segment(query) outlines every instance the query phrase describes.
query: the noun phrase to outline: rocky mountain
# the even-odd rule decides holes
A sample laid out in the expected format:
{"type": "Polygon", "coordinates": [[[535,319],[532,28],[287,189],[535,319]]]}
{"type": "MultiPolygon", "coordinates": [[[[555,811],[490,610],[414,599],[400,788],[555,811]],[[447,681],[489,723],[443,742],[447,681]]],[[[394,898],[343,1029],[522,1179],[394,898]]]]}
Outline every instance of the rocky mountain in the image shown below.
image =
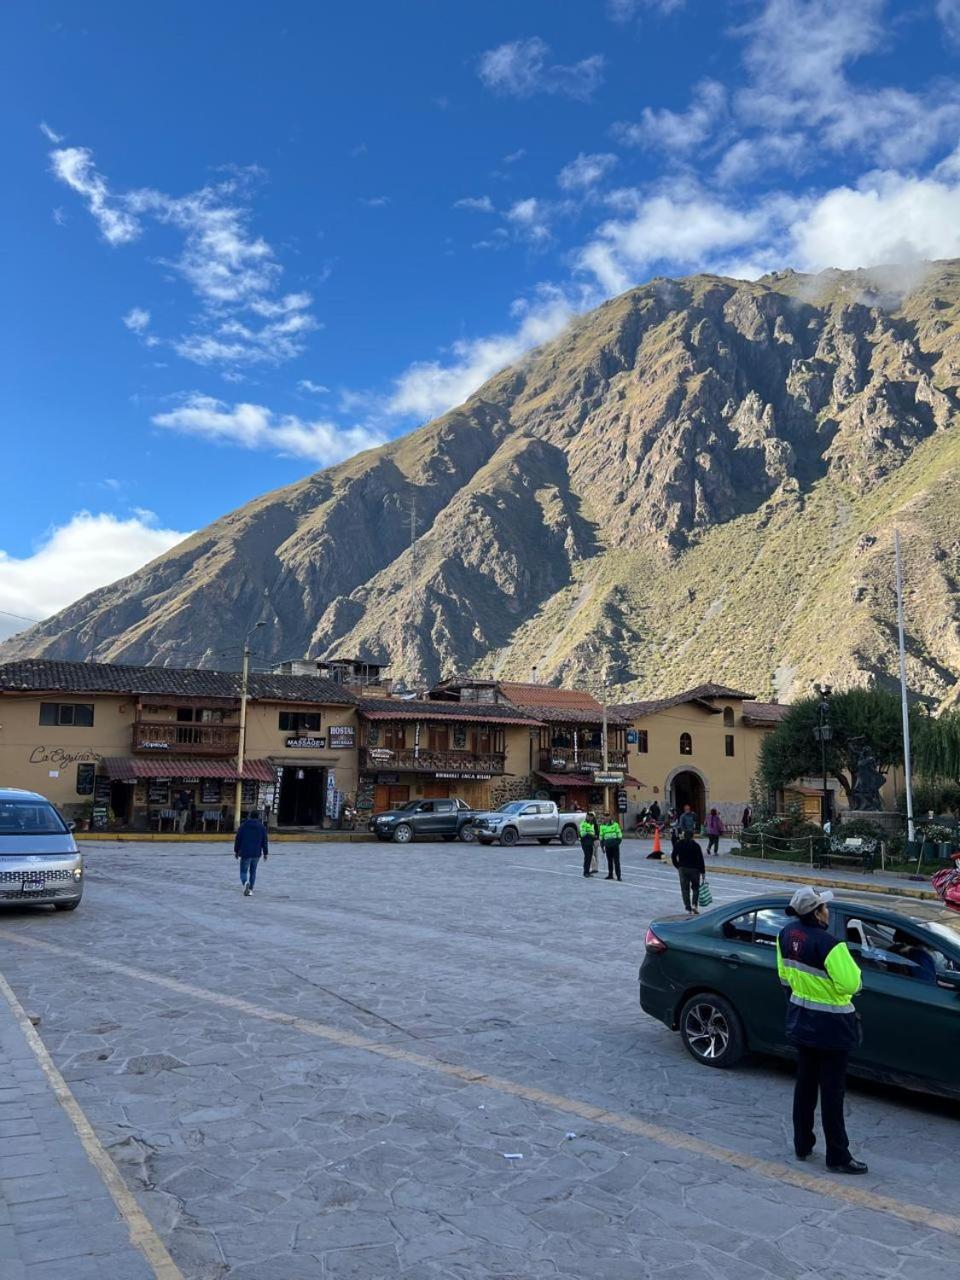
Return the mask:
{"type": "Polygon", "coordinates": [[[393,674],[420,681],[468,671],[596,685],[603,678],[629,696],[677,689],[711,679],[788,698],[822,676],[841,686],[891,680],[896,671],[892,528],[901,528],[908,588],[909,672],[913,687],[938,702],[955,698],[960,667],[960,261],[878,271],[774,274],[752,283],[709,276],[651,282],[610,301],[483,387],[464,404],[407,436],[246,504],[124,580],[90,595],[0,647],[0,657],[43,656],[173,664],[236,665],[238,639],[260,616],[278,619],[257,634],[261,659],[362,652],[391,659],[393,674]],[[417,541],[410,546],[408,510],[416,503],[417,541]]]}

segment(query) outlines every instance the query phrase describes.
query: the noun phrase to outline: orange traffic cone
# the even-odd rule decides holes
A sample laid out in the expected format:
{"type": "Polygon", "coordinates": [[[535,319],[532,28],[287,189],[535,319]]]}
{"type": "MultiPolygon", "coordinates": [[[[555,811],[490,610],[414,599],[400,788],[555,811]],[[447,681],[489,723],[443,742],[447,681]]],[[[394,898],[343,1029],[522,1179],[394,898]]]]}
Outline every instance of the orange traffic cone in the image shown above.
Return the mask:
{"type": "Polygon", "coordinates": [[[662,848],[660,836],[660,829],[659,825],[655,825],[654,830],[652,853],[648,857],[652,859],[662,859],[662,848]]]}

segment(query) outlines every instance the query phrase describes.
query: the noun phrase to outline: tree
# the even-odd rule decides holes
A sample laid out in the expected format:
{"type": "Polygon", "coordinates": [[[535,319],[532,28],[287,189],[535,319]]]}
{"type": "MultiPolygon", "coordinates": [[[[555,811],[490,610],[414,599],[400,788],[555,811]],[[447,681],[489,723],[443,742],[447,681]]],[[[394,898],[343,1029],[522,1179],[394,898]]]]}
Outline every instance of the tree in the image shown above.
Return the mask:
{"type": "Polygon", "coordinates": [[[927,718],[922,722],[917,736],[913,755],[917,772],[927,779],[956,781],[960,779],[960,711],[952,710],[935,719],[927,718]]]}
{"type": "MultiPolygon", "coordinates": [[[[869,747],[875,755],[879,769],[885,773],[892,765],[903,763],[901,707],[899,699],[886,691],[855,689],[834,694],[829,701],[829,720],[833,735],[826,744],[826,772],[840,782],[849,804],[855,782],[858,756],[864,747],[869,747]]],[[[775,731],[763,740],[760,756],[760,772],[766,786],[772,790],[781,789],[801,777],[822,775],[821,746],[815,731],[819,725],[820,703],[818,698],[811,697],[792,704],[775,731]]],[[[911,710],[911,726],[921,730],[921,716],[911,710]]]]}

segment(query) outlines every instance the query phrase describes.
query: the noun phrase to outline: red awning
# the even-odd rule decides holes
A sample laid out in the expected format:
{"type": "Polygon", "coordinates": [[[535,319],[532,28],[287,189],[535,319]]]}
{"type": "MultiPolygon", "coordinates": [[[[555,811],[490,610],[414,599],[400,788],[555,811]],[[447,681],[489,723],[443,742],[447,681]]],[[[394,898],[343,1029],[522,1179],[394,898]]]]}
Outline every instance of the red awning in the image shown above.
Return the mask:
{"type": "MultiPolygon", "coordinates": [[[[589,787],[595,787],[605,785],[596,783],[594,774],[557,774],[538,772],[538,776],[550,785],[558,788],[589,787]]],[[[614,784],[618,786],[624,785],[643,786],[643,783],[629,775],[625,775],[623,784],[614,784]]]]}
{"type": "MultiPolygon", "coordinates": [[[[215,778],[228,781],[238,781],[235,761],[223,759],[196,759],[180,757],[146,758],[122,758],[106,757],[102,763],[108,779],[129,781],[144,778],[183,778],[194,777],[215,778]]],[[[272,782],[275,776],[274,770],[267,760],[249,759],[245,761],[241,781],[272,782]]]]}

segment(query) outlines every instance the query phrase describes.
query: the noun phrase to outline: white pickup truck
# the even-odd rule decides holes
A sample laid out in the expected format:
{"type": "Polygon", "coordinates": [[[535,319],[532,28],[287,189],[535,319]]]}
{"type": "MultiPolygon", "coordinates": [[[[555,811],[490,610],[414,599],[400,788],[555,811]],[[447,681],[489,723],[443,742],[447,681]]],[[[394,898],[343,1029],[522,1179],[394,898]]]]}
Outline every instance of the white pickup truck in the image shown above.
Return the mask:
{"type": "Polygon", "coordinates": [[[478,842],[488,845],[498,842],[504,846],[512,846],[523,840],[536,840],[545,845],[557,839],[566,846],[578,843],[580,825],[586,816],[583,812],[561,813],[554,802],[538,800],[521,800],[507,803],[496,811],[479,813],[474,818],[473,824],[478,842]]]}

